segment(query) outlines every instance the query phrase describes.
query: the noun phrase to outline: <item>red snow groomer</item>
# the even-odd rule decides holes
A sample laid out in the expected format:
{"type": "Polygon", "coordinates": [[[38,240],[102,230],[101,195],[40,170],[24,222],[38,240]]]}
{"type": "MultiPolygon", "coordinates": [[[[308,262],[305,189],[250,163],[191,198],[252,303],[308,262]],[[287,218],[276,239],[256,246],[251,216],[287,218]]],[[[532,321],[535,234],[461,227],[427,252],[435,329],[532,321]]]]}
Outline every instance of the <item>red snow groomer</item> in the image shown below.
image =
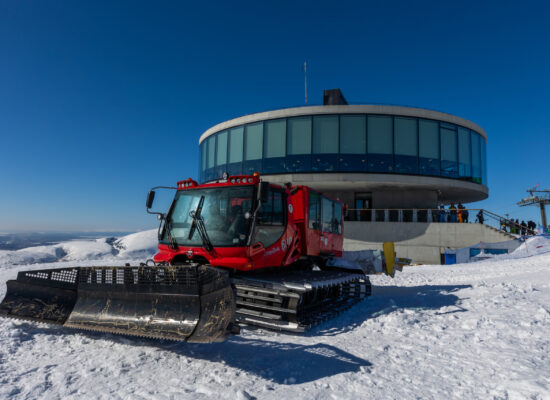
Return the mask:
{"type": "Polygon", "coordinates": [[[239,325],[246,324],[272,329],[300,332],[315,324],[340,312],[371,293],[369,278],[359,270],[344,270],[327,266],[328,259],[342,256],[343,238],[343,204],[305,186],[279,186],[263,181],[257,173],[251,176],[225,176],[221,179],[200,185],[192,179],[178,182],[175,196],[167,213],[150,212],[155,195],[154,187],[149,193],[146,206],[149,213],[159,214],[158,251],[153,262],[137,266],[81,267],[19,272],[17,280],[7,281],[7,293],[0,307],[0,315],[57,324],[77,328],[148,337],[201,342],[224,341],[229,333],[238,333],[239,325]]]}

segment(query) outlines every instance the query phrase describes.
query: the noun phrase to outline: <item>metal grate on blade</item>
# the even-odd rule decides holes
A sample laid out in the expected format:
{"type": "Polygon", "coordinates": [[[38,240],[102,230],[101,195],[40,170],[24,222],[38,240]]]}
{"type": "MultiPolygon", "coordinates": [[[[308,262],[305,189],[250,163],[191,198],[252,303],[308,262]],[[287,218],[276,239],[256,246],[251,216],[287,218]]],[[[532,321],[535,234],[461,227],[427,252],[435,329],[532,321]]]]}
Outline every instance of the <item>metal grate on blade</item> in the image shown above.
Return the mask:
{"type": "Polygon", "coordinates": [[[46,286],[73,289],[75,288],[78,280],[78,268],[61,268],[59,269],[38,270],[30,271],[22,271],[18,273],[17,281],[24,282],[46,286]]]}
{"type": "Polygon", "coordinates": [[[143,285],[173,285],[195,287],[197,283],[197,272],[195,268],[179,266],[139,266],[134,267],[84,267],[80,268],[79,283],[93,285],[106,285],[113,286],[122,285],[126,286],[143,285]]]}

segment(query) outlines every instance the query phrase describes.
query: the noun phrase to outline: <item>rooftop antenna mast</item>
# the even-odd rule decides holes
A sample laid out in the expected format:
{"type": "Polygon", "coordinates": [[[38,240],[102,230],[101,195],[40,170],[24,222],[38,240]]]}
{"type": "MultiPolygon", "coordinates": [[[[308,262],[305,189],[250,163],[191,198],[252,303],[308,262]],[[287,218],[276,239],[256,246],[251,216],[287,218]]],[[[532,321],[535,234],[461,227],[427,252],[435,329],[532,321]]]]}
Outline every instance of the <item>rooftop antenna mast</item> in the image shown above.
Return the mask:
{"type": "Polygon", "coordinates": [[[307,63],[308,62],[304,61],[303,69],[304,73],[305,91],[305,103],[307,106],[308,102],[308,98],[307,81],[307,63]]]}
{"type": "Polygon", "coordinates": [[[542,226],[546,229],[547,225],[547,222],[545,209],[545,205],[550,204],[550,189],[541,190],[537,190],[539,185],[538,183],[536,186],[530,189],[527,189],[527,192],[531,195],[516,203],[520,206],[539,205],[541,213],[542,226]]]}

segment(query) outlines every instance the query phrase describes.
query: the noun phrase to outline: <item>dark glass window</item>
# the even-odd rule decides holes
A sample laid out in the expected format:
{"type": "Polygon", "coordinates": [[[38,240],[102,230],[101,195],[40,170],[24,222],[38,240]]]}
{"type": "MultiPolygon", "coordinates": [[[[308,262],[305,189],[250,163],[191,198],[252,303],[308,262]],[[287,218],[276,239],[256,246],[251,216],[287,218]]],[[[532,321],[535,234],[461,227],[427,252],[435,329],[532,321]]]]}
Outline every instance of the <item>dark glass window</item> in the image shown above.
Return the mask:
{"type": "Polygon", "coordinates": [[[207,167],[205,173],[205,180],[208,181],[215,179],[215,142],[216,138],[214,134],[206,139],[207,147],[207,167]]]}
{"type": "Polygon", "coordinates": [[[418,174],[418,146],[417,123],[416,119],[411,118],[395,117],[395,131],[394,135],[395,143],[395,157],[394,159],[395,167],[394,171],[400,173],[418,174]]]}
{"type": "Polygon", "coordinates": [[[477,183],[482,183],[481,152],[481,145],[480,136],[476,133],[472,131],[471,133],[472,155],[472,173],[473,181],[477,183]]]}
{"type": "Polygon", "coordinates": [[[258,215],[257,224],[255,231],[255,240],[262,243],[266,248],[277,242],[284,232],[285,226],[284,210],[286,210],[285,197],[283,193],[278,189],[270,189],[270,193],[267,202],[263,202],[260,211],[258,215]]]}
{"type": "Polygon", "coordinates": [[[238,175],[242,174],[243,148],[244,127],[240,126],[239,127],[233,128],[229,131],[229,141],[228,162],[227,171],[229,175],[238,175]]]}
{"type": "Polygon", "coordinates": [[[243,169],[243,174],[251,175],[255,172],[262,172],[262,158],[263,136],[263,122],[247,125],[245,126],[245,153],[243,169]]]}
{"type": "Polygon", "coordinates": [[[467,178],[471,179],[471,154],[470,131],[464,128],[460,127],[458,129],[458,144],[459,166],[459,177],[467,178]]]}
{"type": "Polygon", "coordinates": [[[217,134],[216,147],[216,177],[221,177],[227,168],[227,139],[228,135],[227,131],[217,134]]]}
{"type": "Polygon", "coordinates": [[[482,159],[481,163],[482,173],[482,183],[487,186],[487,171],[486,150],[486,143],[484,138],[480,135],[479,138],[481,145],[481,155],[482,159]]]}
{"type": "Polygon", "coordinates": [[[336,169],[338,160],[338,116],[332,115],[326,116],[317,116],[313,117],[313,143],[312,170],[315,171],[333,171],[336,169]]]}
{"type": "Polygon", "coordinates": [[[456,128],[452,129],[450,128],[449,124],[442,124],[440,129],[441,145],[441,175],[448,177],[458,177],[457,145],[457,135],[456,128]]]}
{"type": "Polygon", "coordinates": [[[310,229],[320,230],[320,212],[321,208],[320,199],[320,194],[310,189],[309,194],[309,198],[308,221],[309,219],[308,225],[310,229]]]}
{"type": "Polygon", "coordinates": [[[339,165],[338,170],[343,171],[366,171],[367,162],[366,151],[366,115],[340,115],[340,148],[339,165]]]}
{"type": "Polygon", "coordinates": [[[333,233],[340,234],[342,234],[342,204],[338,202],[334,202],[333,205],[333,210],[334,214],[333,221],[334,221],[332,229],[333,233]]]}
{"type": "Polygon", "coordinates": [[[205,177],[206,166],[207,156],[207,144],[206,140],[202,140],[204,141],[200,144],[200,153],[201,157],[200,162],[201,167],[200,168],[200,181],[204,183],[205,177]]]}
{"type": "Polygon", "coordinates": [[[342,230],[342,206],[341,204],[323,196],[320,196],[321,200],[321,229],[323,232],[330,233],[341,234],[342,230]]]}
{"type": "Polygon", "coordinates": [[[280,173],[285,171],[286,130],[286,119],[280,119],[278,120],[273,120],[265,122],[265,128],[263,170],[264,173],[280,173]]]}
{"type": "Polygon", "coordinates": [[[215,141],[216,137],[217,136],[213,135],[207,139],[208,151],[207,168],[213,168],[215,165],[215,141]]]}
{"type": "MultiPolygon", "coordinates": [[[[250,186],[238,186],[226,188],[209,188],[178,191],[175,197],[174,204],[170,211],[169,220],[171,221],[172,235],[178,244],[188,246],[202,246],[204,242],[196,229],[193,236],[189,238],[190,231],[193,225],[193,219],[189,213],[196,210],[202,198],[203,202],[201,216],[208,236],[214,246],[224,247],[231,246],[244,246],[247,241],[250,228],[250,221],[245,215],[249,214],[254,194],[254,187],[250,186]]],[[[165,228],[161,243],[167,243],[167,232],[165,228]]]]}
{"type": "Polygon", "coordinates": [[[372,172],[393,172],[393,124],[392,117],[384,116],[368,116],[368,138],[367,142],[368,156],[368,170],[372,172]]]}
{"type": "Polygon", "coordinates": [[[420,174],[427,175],[431,175],[440,176],[440,156],[439,133],[439,124],[434,121],[419,119],[419,158],[420,174]]]}
{"type": "Polygon", "coordinates": [[[321,195],[321,227],[323,232],[332,233],[333,217],[333,202],[329,199],[321,195]]]}
{"type": "Polygon", "coordinates": [[[312,121],[311,117],[297,117],[287,119],[288,128],[287,151],[286,161],[285,162],[287,171],[292,172],[307,172],[311,170],[311,152],[312,130],[312,121]]]}

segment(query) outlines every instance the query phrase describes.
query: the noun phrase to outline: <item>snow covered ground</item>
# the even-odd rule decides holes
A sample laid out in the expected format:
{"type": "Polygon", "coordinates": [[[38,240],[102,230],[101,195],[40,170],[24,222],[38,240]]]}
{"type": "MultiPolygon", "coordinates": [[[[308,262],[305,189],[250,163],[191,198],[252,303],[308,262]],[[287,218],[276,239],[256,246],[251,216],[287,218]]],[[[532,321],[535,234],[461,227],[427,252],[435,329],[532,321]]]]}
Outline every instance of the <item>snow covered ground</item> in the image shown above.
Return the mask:
{"type": "MultiPolygon", "coordinates": [[[[4,319],[0,319],[0,398],[19,399],[103,398],[208,399],[283,399],[306,398],[325,399],[386,398],[461,399],[550,399],[550,240],[537,236],[511,254],[476,263],[450,266],[423,266],[407,267],[393,279],[383,276],[373,276],[373,296],[340,316],[317,327],[304,335],[291,335],[247,328],[224,343],[204,345],[148,340],[79,331],[54,326],[4,319]]],[[[155,233],[151,230],[113,241],[82,242],[0,253],[0,298],[5,295],[5,280],[15,278],[18,270],[49,268],[79,265],[115,264],[145,259],[154,253],[155,233]],[[13,265],[38,261],[47,263],[29,265],[13,265]]]]}

